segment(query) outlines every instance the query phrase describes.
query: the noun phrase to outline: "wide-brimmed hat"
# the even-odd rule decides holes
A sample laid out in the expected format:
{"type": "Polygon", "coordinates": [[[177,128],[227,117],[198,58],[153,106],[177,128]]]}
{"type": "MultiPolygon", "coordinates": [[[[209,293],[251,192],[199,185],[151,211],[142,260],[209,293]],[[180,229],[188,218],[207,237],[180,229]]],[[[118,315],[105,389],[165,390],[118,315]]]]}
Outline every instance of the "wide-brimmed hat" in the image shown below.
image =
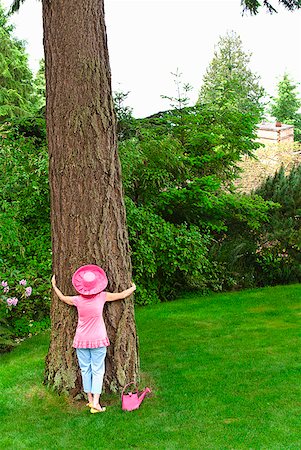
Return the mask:
{"type": "Polygon", "coordinates": [[[108,283],[107,277],[103,269],[96,265],[85,265],[76,270],[72,278],[72,283],[77,292],[83,295],[92,295],[97,294],[104,290],[108,283]]]}

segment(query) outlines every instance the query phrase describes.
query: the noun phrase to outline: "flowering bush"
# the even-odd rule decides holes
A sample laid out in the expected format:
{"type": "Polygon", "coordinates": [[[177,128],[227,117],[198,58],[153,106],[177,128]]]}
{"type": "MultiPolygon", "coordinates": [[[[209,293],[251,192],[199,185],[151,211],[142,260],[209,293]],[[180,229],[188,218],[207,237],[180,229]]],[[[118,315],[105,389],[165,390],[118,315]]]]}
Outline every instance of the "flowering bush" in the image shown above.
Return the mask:
{"type": "Polygon", "coordinates": [[[27,285],[27,279],[21,279],[16,285],[8,284],[8,281],[1,281],[0,292],[0,352],[9,350],[15,345],[13,338],[15,334],[11,319],[12,318],[13,310],[19,302],[22,303],[22,301],[31,296],[32,292],[32,287],[27,285]]]}
{"type": "Polygon", "coordinates": [[[9,286],[7,281],[2,281],[1,284],[3,291],[0,298],[1,298],[1,302],[5,304],[6,308],[6,312],[14,306],[16,306],[20,299],[29,297],[32,293],[32,287],[28,286],[27,288],[27,283],[26,279],[23,279],[14,287],[9,286]],[[12,298],[12,294],[16,295],[19,297],[13,296],[12,298]]]}

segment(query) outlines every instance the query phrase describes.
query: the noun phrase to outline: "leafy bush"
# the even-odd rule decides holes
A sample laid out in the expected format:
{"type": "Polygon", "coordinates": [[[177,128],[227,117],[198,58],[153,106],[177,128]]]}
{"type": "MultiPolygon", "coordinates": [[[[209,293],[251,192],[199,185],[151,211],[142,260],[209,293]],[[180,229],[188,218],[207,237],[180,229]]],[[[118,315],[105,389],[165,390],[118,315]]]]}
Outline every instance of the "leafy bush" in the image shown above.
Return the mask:
{"type": "Polygon", "coordinates": [[[169,135],[159,136],[154,135],[150,130],[140,130],[140,138],[132,138],[119,144],[119,153],[122,165],[123,185],[127,196],[131,198],[136,205],[153,205],[157,202],[158,194],[182,182],[187,178],[189,172],[184,162],[186,158],[183,153],[183,149],[179,143],[169,135]]]}
{"type": "Polygon", "coordinates": [[[207,285],[207,273],[211,270],[206,256],[210,242],[210,237],[206,234],[201,234],[197,227],[183,224],[177,226],[167,222],[150,210],[141,206],[137,207],[131,200],[126,200],[130,243],[132,250],[133,276],[137,285],[136,298],[137,303],[145,305],[173,298],[186,289],[205,289],[207,285]]]}
{"type": "Polygon", "coordinates": [[[45,304],[41,305],[41,295],[32,295],[33,290],[26,279],[18,271],[14,270],[2,272],[3,265],[0,275],[1,282],[0,289],[0,351],[6,351],[13,347],[15,343],[14,338],[18,336],[23,336],[28,335],[35,319],[35,321],[41,320],[45,315],[49,313],[49,302],[46,300],[45,304]]]}
{"type": "Polygon", "coordinates": [[[215,241],[210,250],[209,258],[212,263],[214,262],[219,266],[224,267],[221,273],[222,287],[223,290],[232,289],[239,289],[256,286],[256,262],[259,238],[263,225],[269,221],[270,213],[275,206],[274,203],[263,200],[260,196],[236,194],[221,194],[219,209],[212,210],[209,219],[210,224],[214,219],[224,226],[219,233],[215,233],[215,241]]]}
{"type": "Polygon", "coordinates": [[[12,343],[12,338],[28,335],[33,323],[42,323],[49,314],[49,280],[51,272],[51,263],[49,207],[48,168],[48,157],[45,142],[45,122],[42,118],[36,120],[32,118],[27,120],[15,120],[11,125],[10,129],[4,129],[0,144],[0,156],[3,163],[0,175],[0,279],[5,280],[10,283],[15,279],[25,278],[34,283],[35,288],[32,296],[17,304],[2,321],[2,327],[1,340],[12,343]]]}
{"type": "Polygon", "coordinates": [[[35,277],[49,277],[51,260],[50,255],[50,228],[49,217],[50,213],[48,177],[48,156],[45,142],[43,138],[45,122],[36,122],[31,119],[27,121],[15,121],[10,130],[4,133],[0,142],[0,157],[3,162],[0,178],[0,257],[8,263],[10,267],[20,268],[25,267],[35,273],[35,277]],[[38,137],[26,137],[26,135],[38,133],[38,137]],[[36,129],[40,130],[39,134],[36,129]]]}
{"type": "Polygon", "coordinates": [[[267,200],[271,200],[279,205],[272,211],[269,223],[265,225],[261,231],[260,247],[257,254],[258,274],[257,273],[258,281],[261,285],[270,284],[282,284],[287,283],[300,282],[301,278],[301,256],[300,252],[301,248],[301,164],[294,167],[288,175],[286,175],[283,166],[272,177],[268,177],[266,181],[257,189],[257,193],[267,200]]]}
{"type": "Polygon", "coordinates": [[[257,278],[258,284],[262,286],[267,285],[287,284],[300,282],[301,278],[301,267],[300,258],[296,261],[283,247],[279,241],[269,242],[268,247],[262,248],[258,254],[257,259],[258,266],[257,271],[257,278]]]}
{"type": "Polygon", "coordinates": [[[39,333],[50,328],[51,323],[50,318],[49,316],[45,316],[44,318],[38,321],[30,320],[29,321],[25,318],[16,319],[14,322],[14,336],[21,337],[27,336],[31,336],[39,333]]]}

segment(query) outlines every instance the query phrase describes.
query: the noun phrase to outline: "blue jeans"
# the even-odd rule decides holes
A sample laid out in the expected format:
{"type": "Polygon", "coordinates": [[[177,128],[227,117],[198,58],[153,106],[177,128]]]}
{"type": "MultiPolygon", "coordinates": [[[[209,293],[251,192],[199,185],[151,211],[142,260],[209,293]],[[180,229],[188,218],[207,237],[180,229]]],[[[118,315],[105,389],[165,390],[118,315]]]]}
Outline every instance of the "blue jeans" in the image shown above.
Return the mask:
{"type": "Polygon", "coordinates": [[[105,347],[101,347],[97,348],[76,348],[76,351],[81,372],[83,384],[83,388],[86,393],[90,392],[93,394],[101,394],[102,390],[103,381],[105,370],[105,359],[107,348],[105,347]]]}

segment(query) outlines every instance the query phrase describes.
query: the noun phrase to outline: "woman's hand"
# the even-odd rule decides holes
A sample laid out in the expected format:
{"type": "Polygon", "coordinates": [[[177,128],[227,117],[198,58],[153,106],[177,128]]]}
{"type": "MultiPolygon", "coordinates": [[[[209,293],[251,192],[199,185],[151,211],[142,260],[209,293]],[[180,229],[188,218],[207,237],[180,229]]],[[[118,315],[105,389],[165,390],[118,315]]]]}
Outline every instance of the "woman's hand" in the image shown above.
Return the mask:
{"type": "Polygon", "coordinates": [[[53,275],[51,281],[53,287],[56,287],[56,279],[55,275],[53,275]]]}
{"type": "Polygon", "coordinates": [[[136,286],[134,282],[132,282],[132,287],[134,291],[136,290],[136,286]]]}

